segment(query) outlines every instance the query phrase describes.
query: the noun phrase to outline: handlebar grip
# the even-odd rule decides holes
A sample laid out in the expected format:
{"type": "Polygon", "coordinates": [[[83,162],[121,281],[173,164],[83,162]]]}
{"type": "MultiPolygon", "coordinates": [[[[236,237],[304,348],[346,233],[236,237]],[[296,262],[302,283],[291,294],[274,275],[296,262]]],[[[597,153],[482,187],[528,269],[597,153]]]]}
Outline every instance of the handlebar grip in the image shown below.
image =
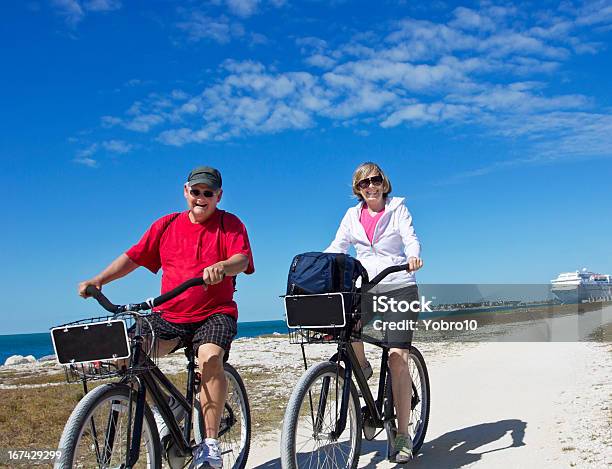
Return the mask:
{"type": "Polygon", "coordinates": [[[103,308],[112,313],[117,313],[120,308],[116,305],[112,304],[104,294],[99,289],[92,285],[88,285],[85,291],[86,294],[92,297],[97,300],[97,301],[103,308]]]}

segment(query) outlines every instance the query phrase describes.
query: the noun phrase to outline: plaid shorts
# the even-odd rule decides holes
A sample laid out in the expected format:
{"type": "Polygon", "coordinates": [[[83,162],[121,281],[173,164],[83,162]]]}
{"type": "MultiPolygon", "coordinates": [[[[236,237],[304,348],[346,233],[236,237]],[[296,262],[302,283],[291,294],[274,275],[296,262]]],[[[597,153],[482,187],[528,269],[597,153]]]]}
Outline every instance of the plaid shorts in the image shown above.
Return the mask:
{"type": "Polygon", "coordinates": [[[211,343],[221,347],[225,351],[223,361],[227,361],[230,351],[232,341],[237,333],[237,323],[234,318],[226,314],[217,313],[210,316],[202,321],[194,323],[171,323],[162,318],[160,314],[152,314],[146,318],[151,326],[157,338],[164,340],[180,339],[178,344],[173,351],[191,345],[194,353],[197,358],[198,349],[200,345],[211,343]]]}

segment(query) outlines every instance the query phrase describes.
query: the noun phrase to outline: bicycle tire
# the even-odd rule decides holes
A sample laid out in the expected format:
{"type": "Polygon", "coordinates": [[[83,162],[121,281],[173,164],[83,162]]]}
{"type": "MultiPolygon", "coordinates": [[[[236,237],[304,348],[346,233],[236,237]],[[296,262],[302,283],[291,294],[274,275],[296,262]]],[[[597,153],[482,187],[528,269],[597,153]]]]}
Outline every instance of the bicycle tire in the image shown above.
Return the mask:
{"type": "Polygon", "coordinates": [[[286,469],[296,469],[308,460],[309,467],[325,468],[329,467],[340,468],[344,467],[352,469],[357,467],[361,451],[362,417],[357,390],[352,380],[350,384],[350,397],[345,430],[338,440],[347,433],[349,440],[348,445],[344,444],[348,451],[344,451],[340,443],[332,442],[337,448],[327,445],[323,447],[318,444],[323,433],[319,434],[315,428],[319,422],[323,425],[329,420],[327,429],[331,430],[335,427],[341,396],[344,373],[344,369],[335,362],[322,362],[310,368],[301,378],[294,389],[290,398],[285,412],[281,438],[281,468],[286,469]],[[304,430],[306,439],[310,435],[316,442],[314,451],[301,453],[306,443],[298,442],[298,435],[301,427],[306,427],[311,422],[311,430],[304,430]],[[321,402],[323,402],[323,417],[315,418],[312,409],[316,408],[317,412],[321,409],[321,402]],[[336,454],[346,455],[346,462],[339,464],[336,460],[336,454]],[[335,409],[327,420],[325,412],[331,408],[335,409]],[[321,389],[317,391],[316,385],[321,378],[321,389]],[[330,456],[334,460],[328,465],[330,456]],[[327,385],[324,378],[329,378],[327,385]],[[332,388],[332,380],[336,381],[332,388]],[[326,386],[328,391],[323,393],[326,386]],[[323,394],[325,399],[321,398],[323,394]]]}
{"type": "MultiPolygon", "coordinates": [[[[106,468],[112,465],[117,466],[126,462],[128,435],[124,429],[127,425],[129,406],[132,405],[132,416],[134,415],[135,401],[130,401],[130,386],[120,383],[112,383],[99,386],[84,396],[74,409],[63,430],[58,449],[61,453],[54,467],[58,469],[78,467],[90,468],[95,467],[106,468]],[[109,427],[114,429],[113,435],[119,435],[118,439],[114,437],[109,461],[101,461],[100,448],[108,448],[107,436],[109,427]],[[99,441],[99,436],[103,436],[103,441],[99,441]]],[[[140,456],[134,468],[161,469],[161,448],[157,429],[153,415],[145,402],[141,441],[140,456]]]]}
{"type": "MultiPolygon", "coordinates": [[[[219,443],[220,449],[223,456],[223,468],[245,469],[250,450],[251,426],[250,406],[245,386],[241,377],[236,369],[229,364],[225,362],[224,370],[228,386],[228,396],[226,400],[220,426],[219,443]],[[235,426],[237,422],[241,426],[238,428],[240,435],[238,441],[235,426]],[[232,415],[236,422],[232,424],[232,415]],[[233,456],[237,451],[237,456],[233,456]]],[[[204,421],[199,400],[199,394],[196,394],[193,426],[195,443],[199,444],[203,439],[205,435],[204,421]]]]}
{"type": "Polygon", "coordinates": [[[411,413],[411,421],[418,424],[414,430],[413,441],[413,450],[414,454],[418,453],[424,441],[429,421],[431,400],[429,376],[425,360],[419,350],[415,347],[411,347],[410,352],[410,358],[415,364],[420,381],[420,402],[416,405],[421,407],[419,419],[415,419],[415,408],[411,413]]]}
{"type": "MultiPolygon", "coordinates": [[[[430,386],[428,372],[426,363],[421,353],[416,347],[412,346],[409,353],[410,360],[408,364],[412,382],[417,389],[418,397],[418,402],[416,402],[415,395],[412,396],[410,422],[412,424],[410,432],[413,442],[413,454],[416,455],[420,449],[423,443],[425,438],[429,420],[430,404],[430,386]]],[[[393,401],[390,383],[390,373],[389,373],[386,387],[385,406],[385,413],[394,412],[393,407],[393,401]]],[[[397,417],[391,422],[393,428],[397,429],[397,417]]]]}

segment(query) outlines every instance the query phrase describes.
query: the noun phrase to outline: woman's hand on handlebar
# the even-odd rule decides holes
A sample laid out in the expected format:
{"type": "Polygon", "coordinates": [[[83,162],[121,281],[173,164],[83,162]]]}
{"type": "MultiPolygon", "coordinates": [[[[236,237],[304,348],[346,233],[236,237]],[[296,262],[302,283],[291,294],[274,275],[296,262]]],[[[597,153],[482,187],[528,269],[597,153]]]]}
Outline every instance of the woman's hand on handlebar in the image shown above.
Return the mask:
{"type": "Polygon", "coordinates": [[[423,265],[423,261],[421,258],[415,257],[409,257],[408,262],[408,269],[406,270],[413,272],[420,269],[423,265]]]}
{"type": "Polygon", "coordinates": [[[95,278],[88,280],[79,283],[78,288],[78,294],[83,298],[87,298],[91,296],[86,291],[87,287],[91,285],[100,290],[102,289],[102,282],[99,280],[95,278]]]}

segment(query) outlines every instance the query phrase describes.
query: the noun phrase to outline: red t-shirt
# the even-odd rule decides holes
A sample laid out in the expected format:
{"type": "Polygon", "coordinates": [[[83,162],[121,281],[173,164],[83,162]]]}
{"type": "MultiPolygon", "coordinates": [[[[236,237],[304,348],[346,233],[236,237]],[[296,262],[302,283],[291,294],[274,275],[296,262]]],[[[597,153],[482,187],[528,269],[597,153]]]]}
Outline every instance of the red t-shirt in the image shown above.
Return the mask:
{"type": "MultiPolygon", "coordinates": [[[[254,267],[250,244],[245,226],[235,215],[217,209],[204,224],[191,223],[188,211],[180,213],[174,220],[169,222],[175,214],[167,215],[154,222],[138,243],[129,249],[126,254],[131,260],[155,273],[162,268],[161,294],[169,291],[188,279],[201,276],[203,269],[217,262],[225,260],[236,254],[245,254],[249,260],[249,265],[245,273],[250,274],[254,272],[254,267]]],[[[170,322],[181,323],[190,323],[202,321],[214,313],[227,314],[237,319],[238,313],[236,304],[233,300],[234,287],[232,277],[227,276],[218,284],[208,286],[206,290],[202,287],[193,287],[155,309],[162,312],[162,317],[170,322]]]]}

